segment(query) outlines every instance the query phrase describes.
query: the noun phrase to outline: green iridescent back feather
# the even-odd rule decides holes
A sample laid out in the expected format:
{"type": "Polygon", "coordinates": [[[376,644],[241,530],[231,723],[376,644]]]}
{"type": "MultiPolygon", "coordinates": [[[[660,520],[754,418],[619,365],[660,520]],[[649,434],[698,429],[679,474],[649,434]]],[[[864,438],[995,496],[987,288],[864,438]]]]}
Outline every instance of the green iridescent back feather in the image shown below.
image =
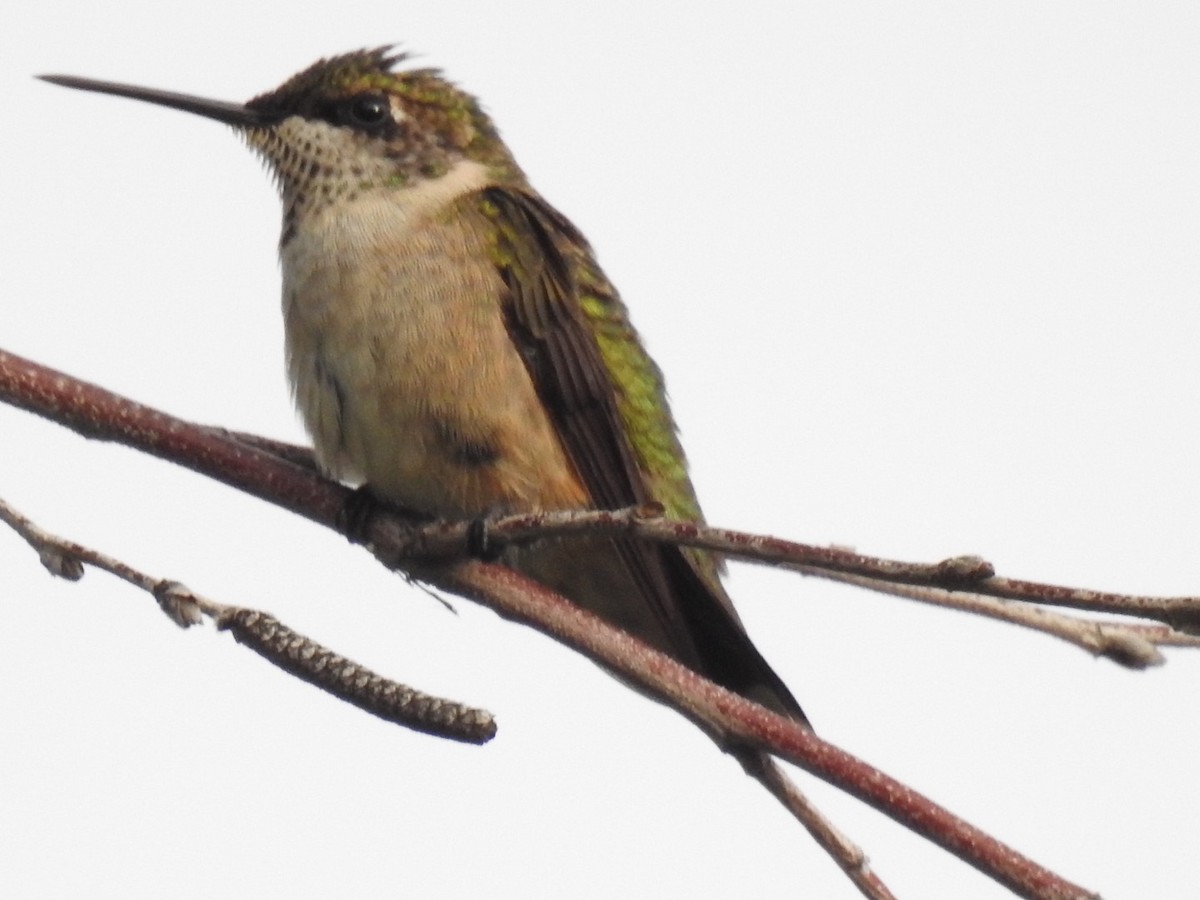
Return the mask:
{"type": "Polygon", "coordinates": [[[578,298],[583,314],[589,323],[615,390],[618,410],[641,467],[650,480],[650,492],[671,517],[694,521],[701,520],[701,511],[687,472],[686,460],[668,404],[661,371],[645,351],[638,335],[630,323],[626,309],[587,252],[578,254],[576,276],[580,289],[578,298]]]}
{"type": "MultiPolygon", "coordinates": [[[[650,493],[673,519],[703,524],[704,517],[688,472],[686,456],[678,437],[678,428],[671,413],[661,370],[648,354],[630,321],[624,306],[588,251],[581,254],[577,264],[581,308],[591,327],[616,392],[618,410],[642,470],[649,480],[650,493]]],[[[711,583],[716,584],[720,563],[712,554],[685,548],[685,553],[711,583]]]]}

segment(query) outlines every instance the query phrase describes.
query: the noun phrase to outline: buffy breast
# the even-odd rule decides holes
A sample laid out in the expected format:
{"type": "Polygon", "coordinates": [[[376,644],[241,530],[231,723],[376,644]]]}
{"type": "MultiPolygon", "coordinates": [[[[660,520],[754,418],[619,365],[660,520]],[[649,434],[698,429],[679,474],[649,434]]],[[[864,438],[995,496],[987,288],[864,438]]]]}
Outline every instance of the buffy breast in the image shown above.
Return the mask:
{"type": "Polygon", "coordinates": [[[288,369],[298,407],[324,467],[338,478],[365,482],[383,499],[440,517],[467,517],[500,510],[560,509],[585,506],[588,499],[539,401],[523,362],[509,338],[501,313],[502,284],[482,237],[465,224],[401,206],[392,195],[361,199],[339,213],[327,210],[296,232],[282,249],[288,369]]]}

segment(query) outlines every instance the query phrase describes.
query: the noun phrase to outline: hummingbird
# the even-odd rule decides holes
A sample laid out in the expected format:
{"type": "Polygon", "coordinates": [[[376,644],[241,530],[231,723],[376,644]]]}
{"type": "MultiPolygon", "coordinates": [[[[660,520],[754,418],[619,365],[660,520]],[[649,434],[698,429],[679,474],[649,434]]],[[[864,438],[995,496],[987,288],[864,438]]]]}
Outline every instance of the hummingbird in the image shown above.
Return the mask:
{"type": "MultiPolygon", "coordinates": [[[[273,172],[282,200],[281,268],[287,368],[294,396],[322,469],[390,505],[440,519],[479,519],[495,513],[627,508],[654,503],[673,519],[704,522],[659,372],[584,236],[534,189],[478,101],[434,69],[412,67],[409,55],[389,45],[322,59],[268,92],[242,104],[71,76],[41,76],[60,86],[131,98],[200,115],[232,126],[273,172]]],[[[799,703],[752,643],[720,580],[722,562],[709,552],[622,538],[558,538],[504,550],[500,560],[735,693],[807,725],[799,703]]]]}

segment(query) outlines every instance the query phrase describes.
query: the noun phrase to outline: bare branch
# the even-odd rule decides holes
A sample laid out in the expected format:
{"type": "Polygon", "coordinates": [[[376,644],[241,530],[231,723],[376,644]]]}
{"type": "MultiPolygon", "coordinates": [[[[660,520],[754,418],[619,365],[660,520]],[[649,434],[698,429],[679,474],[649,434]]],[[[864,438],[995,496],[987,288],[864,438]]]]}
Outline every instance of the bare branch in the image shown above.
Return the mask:
{"type": "Polygon", "coordinates": [[[256,610],[219,604],[194,592],[178,582],[154,578],[125,563],[87,547],[49,534],[0,498],[0,520],[12,526],[38,554],[51,573],[74,580],[82,578],[85,563],[108,572],[153,595],[166,615],[182,628],[201,623],[203,614],[213,618],[220,629],[229,631],[241,643],[285,671],[383,720],[434,736],[477,744],[487,743],[496,733],[496,725],[490,713],[422,692],[378,675],[288,628],[272,616],[256,610]]]}
{"type": "MultiPolygon", "coordinates": [[[[1040,898],[1082,898],[1095,896],[1047,870],[872,767],[819,738],[798,723],[768,711],[720,687],[511,570],[477,561],[440,562],[428,558],[409,562],[404,569],[433,585],[478,600],[503,615],[533,626],[621,674],[680,711],[729,748],[758,747],[791,762],[863,800],[1024,896],[1040,898]]],[[[310,468],[291,462],[221,432],[192,425],[0,351],[0,398],[97,438],[119,441],[178,463],[338,530],[349,490],[315,476],[310,468]]],[[[409,523],[387,513],[372,517],[368,533],[373,549],[382,559],[395,560],[407,549],[396,537],[429,540],[409,523]]],[[[901,566],[926,583],[945,584],[947,579],[965,579],[974,591],[987,566],[970,558],[932,567],[901,566]]],[[[733,540],[758,549],[733,548],[751,555],[789,543],[766,539],[733,540]]],[[[823,548],[811,548],[817,556],[849,556],[870,563],[870,558],[823,548]]],[[[697,526],[676,526],[693,534],[686,542],[699,541],[697,526]]]]}
{"type": "Polygon", "coordinates": [[[1030,604],[1003,600],[969,592],[955,592],[931,586],[888,583],[854,575],[820,572],[821,577],[893,595],[1017,624],[1057,637],[1096,655],[1133,669],[1142,669],[1163,664],[1166,660],[1154,645],[1168,643],[1178,646],[1200,647],[1200,638],[1175,632],[1163,626],[1151,626],[1085,619],[1059,614],[1030,604]]]}
{"type": "MultiPolygon", "coordinates": [[[[839,548],[807,545],[770,537],[668,520],[655,508],[609,511],[574,511],[502,516],[487,521],[488,538],[493,544],[530,542],[551,535],[562,537],[587,533],[627,534],[648,540],[691,546],[890,594],[981,615],[1047,633],[1128,668],[1141,669],[1165,662],[1156,646],[1200,647],[1200,635],[1165,627],[1063,616],[1031,604],[1059,605],[1168,620],[1179,626],[1200,621],[1200,598],[1158,598],[1120,595],[995,577],[992,565],[976,555],[953,557],[934,564],[911,563],[868,556],[839,548]]],[[[453,558],[462,553],[472,523],[442,522],[414,529],[410,526],[386,533],[399,552],[391,564],[412,556],[453,558]]]]}
{"type": "Polygon", "coordinates": [[[804,826],[812,836],[840,866],[843,872],[865,897],[875,900],[894,900],[894,895],[871,868],[864,852],[836,828],[831,821],[820,812],[788,777],[769,755],[759,750],[742,754],[742,763],[747,772],[767,788],[804,826]]]}

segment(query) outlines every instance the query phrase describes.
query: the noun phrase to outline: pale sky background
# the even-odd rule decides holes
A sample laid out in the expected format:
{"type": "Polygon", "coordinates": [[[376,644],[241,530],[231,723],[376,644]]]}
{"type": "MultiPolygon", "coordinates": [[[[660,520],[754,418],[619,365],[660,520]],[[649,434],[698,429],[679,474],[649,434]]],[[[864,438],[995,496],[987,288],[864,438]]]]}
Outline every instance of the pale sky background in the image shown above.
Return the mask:
{"type": "MultiPolygon", "coordinates": [[[[1200,593],[1200,366],[1200,7],[1193,3],[651,3],[75,2],[47,1],[0,12],[0,79],[5,101],[0,229],[5,239],[0,345],[186,418],[301,441],[283,375],[274,191],[259,165],[224,127],[183,114],[39,84],[33,74],[62,71],[244,101],[321,56],[398,40],[482,97],[537,187],[587,233],[665,373],[706,512],[713,523],[919,561],[979,552],[1009,576],[1144,593],[1200,593]]],[[[637,696],[570,651],[462,600],[456,617],[321,528],[167,464],[95,442],[8,407],[0,408],[0,495],[52,529],[227,602],[259,607],[381,673],[494,710],[501,733],[487,748],[461,747],[389,726],[283,674],[211,629],[176,630],[145,596],[95,572],[76,585],[50,579],[16,537],[0,532],[0,888],[5,897],[857,897],[856,892],[769,797],[683,719],[637,696]]],[[[795,692],[821,733],[1109,900],[1196,897],[1200,652],[1173,651],[1159,670],[1132,674],[1044,636],[799,577],[734,565],[729,584],[755,640],[795,692]]],[[[864,849],[901,898],[1006,898],[1008,892],[864,806],[801,774],[798,780],[864,849]]]]}

